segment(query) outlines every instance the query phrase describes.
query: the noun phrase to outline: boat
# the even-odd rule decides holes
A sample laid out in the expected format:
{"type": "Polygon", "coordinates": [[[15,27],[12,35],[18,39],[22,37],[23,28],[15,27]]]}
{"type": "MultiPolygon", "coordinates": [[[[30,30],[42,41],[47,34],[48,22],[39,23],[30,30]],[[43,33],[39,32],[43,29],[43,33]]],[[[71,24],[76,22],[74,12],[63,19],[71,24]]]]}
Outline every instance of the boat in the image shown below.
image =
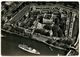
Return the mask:
{"type": "Polygon", "coordinates": [[[21,49],[30,53],[37,54],[39,55],[41,53],[37,51],[37,50],[27,46],[28,45],[20,44],[17,46],[21,49]]]}

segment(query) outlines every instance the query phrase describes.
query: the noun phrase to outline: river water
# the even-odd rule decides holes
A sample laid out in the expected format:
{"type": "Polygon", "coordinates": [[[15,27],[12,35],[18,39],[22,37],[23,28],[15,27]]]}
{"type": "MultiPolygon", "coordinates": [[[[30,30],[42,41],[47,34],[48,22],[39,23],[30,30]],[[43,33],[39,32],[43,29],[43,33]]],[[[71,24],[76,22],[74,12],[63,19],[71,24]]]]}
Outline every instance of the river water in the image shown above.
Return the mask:
{"type": "Polygon", "coordinates": [[[35,55],[28,52],[24,51],[19,48],[18,49],[18,44],[22,44],[23,43],[35,49],[41,53],[40,55],[36,55],[39,56],[51,56],[62,55],[66,55],[67,51],[60,50],[55,48],[54,47],[52,52],[47,44],[46,46],[44,43],[43,43],[33,40],[32,40],[28,38],[29,39],[21,37],[16,35],[12,35],[4,32],[1,33],[7,37],[2,37],[1,40],[1,53],[4,57],[5,55],[10,56],[31,56],[35,55]]]}

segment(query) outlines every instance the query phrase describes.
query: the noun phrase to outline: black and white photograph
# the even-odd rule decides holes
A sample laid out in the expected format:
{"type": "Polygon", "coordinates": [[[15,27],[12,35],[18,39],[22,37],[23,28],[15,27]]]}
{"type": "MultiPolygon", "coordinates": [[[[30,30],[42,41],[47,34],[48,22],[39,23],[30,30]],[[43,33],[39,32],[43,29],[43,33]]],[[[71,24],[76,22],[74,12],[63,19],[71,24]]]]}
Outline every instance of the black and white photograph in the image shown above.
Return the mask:
{"type": "Polygon", "coordinates": [[[79,54],[79,2],[77,1],[58,1],[60,2],[54,1],[1,1],[1,55],[4,56],[78,56],[79,54]]]}

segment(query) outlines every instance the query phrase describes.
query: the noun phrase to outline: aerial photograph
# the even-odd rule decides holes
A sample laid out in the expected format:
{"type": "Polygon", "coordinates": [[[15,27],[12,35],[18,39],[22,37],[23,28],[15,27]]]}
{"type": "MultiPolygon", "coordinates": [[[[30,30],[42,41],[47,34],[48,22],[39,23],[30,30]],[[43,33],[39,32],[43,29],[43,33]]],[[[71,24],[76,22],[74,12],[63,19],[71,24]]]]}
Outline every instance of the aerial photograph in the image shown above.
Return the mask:
{"type": "Polygon", "coordinates": [[[4,56],[78,56],[79,54],[79,2],[77,1],[61,1],[63,2],[59,1],[60,2],[54,1],[1,1],[1,55],[4,56]]]}

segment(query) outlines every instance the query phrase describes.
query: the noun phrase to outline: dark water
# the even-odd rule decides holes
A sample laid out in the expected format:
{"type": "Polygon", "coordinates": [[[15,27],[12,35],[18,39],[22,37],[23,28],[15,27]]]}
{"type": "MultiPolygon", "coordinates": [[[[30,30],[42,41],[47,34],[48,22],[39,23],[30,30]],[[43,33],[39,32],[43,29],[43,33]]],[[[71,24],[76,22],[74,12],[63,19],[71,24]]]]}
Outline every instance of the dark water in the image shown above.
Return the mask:
{"type": "Polygon", "coordinates": [[[18,48],[18,44],[24,43],[25,44],[26,44],[31,47],[34,48],[40,52],[41,54],[37,56],[46,56],[44,55],[48,56],[46,55],[52,55],[50,56],[55,55],[61,54],[59,55],[65,55],[66,53],[66,51],[58,50],[60,49],[53,48],[53,51],[50,50],[49,46],[46,45],[40,42],[33,40],[21,37],[14,35],[10,35],[2,32],[2,34],[4,34],[8,37],[2,38],[1,39],[1,54],[4,55],[13,56],[17,56],[21,55],[19,56],[23,55],[21,56],[29,55],[27,56],[31,55],[29,56],[35,55],[30,53],[29,53],[18,48]]]}

